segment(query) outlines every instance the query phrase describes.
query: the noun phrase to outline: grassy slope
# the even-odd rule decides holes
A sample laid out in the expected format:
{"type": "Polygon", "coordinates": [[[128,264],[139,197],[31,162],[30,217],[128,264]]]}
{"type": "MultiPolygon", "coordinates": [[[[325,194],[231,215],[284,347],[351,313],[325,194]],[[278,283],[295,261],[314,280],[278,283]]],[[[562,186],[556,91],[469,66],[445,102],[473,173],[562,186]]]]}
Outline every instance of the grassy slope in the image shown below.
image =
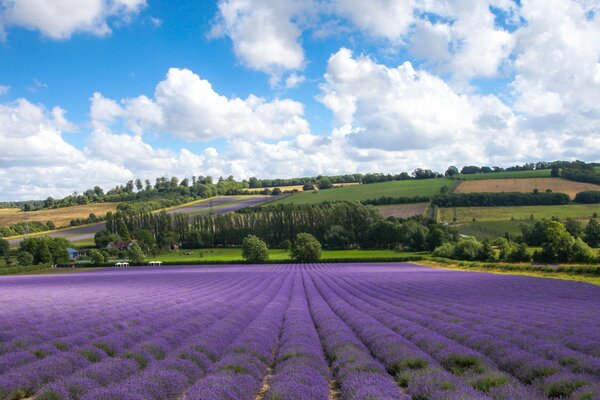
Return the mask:
{"type": "Polygon", "coordinates": [[[466,222],[472,222],[474,217],[478,221],[505,221],[513,219],[520,220],[529,219],[532,214],[537,219],[556,217],[563,218],[569,217],[583,219],[591,218],[594,213],[600,214],[600,205],[596,204],[585,205],[577,204],[554,206],[531,206],[509,207],[474,207],[448,208],[440,209],[441,221],[453,222],[455,215],[457,223],[466,222]]]}
{"type": "Polygon", "coordinates": [[[492,221],[477,221],[455,226],[460,233],[470,236],[474,236],[480,240],[487,239],[492,240],[507,233],[513,237],[515,237],[521,234],[520,226],[523,224],[531,224],[533,220],[525,220],[492,221]]]}
{"type": "Polygon", "coordinates": [[[455,183],[449,179],[441,178],[439,179],[413,180],[407,181],[395,181],[351,186],[341,187],[325,190],[315,192],[311,191],[298,193],[276,201],[270,204],[313,204],[328,201],[340,201],[344,200],[353,201],[377,198],[383,196],[403,197],[424,196],[432,196],[440,192],[441,187],[446,186],[451,187],[455,183]]]}
{"type": "Polygon", "coordinates": [[[465,180],[476,180],[499,179],[508,179],[531,178],[546,177],[550,177],[551,170],[546,170],[517,171],[504,172],[481,174],[475,174],[459,175],[458,178],[465,180]]]}

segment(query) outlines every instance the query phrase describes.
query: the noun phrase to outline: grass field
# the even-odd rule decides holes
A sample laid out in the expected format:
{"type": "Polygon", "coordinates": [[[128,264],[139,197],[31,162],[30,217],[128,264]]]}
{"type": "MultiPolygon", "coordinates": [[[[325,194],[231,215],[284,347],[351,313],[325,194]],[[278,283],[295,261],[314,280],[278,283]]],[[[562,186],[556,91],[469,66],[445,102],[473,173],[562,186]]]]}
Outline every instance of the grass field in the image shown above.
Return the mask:
{"type": "Polygon", "coordinates": [[[545,170],[514,171],[493,173],[481,174],[474,174],[458,175],[457,177],[461,179],[469,181],[474,180],[504,179],[510,179],[533,178],[550,177],[551,173],[550,168],[545,170]]]}
{"type": "MultiPolygon", "coordinates": [[[[162,253],[155,257],[151,258],[165,262],[190,262],[197,261],[201,262],[212,261],[227,261],[234,262],[243,260],[242,256],[242,252],[240,248],[215,248],[211,249],[170,251],[162,253]]],[[[400,257],[425,254],[426,253],[404,252],[398,252],[391,250],[323,250],[322,255],[322,260],[344,258],[367,259],[377,257],[400,257]]],[[[290,260],[289,255],[287,251],[282,249],[270,249],[270,260],[290,260]]]]}
{"type": "Polygon", "coordinates": [[[521,234],[520,226],[524,224],[531,224],[536,220],[527,219],[522,220],[492,221],[478,221],[465,223],[454,227],[462,234],[475,237],[480,240],[488,239],[492,240],[505,235],[507,232],[511,237],[515,237],[521,234]]]}
{"type": "Polygon", "coordinates": [[[451,179],[440,178],[438,179],[415,180],[403,181],[396,181],[340,187],[321,191],[311,191],[298,193],[276,201],[271,204],[314,204],[326,201],[357,201],[377,198],[383,196],[403,197],[426,196],[432,196],[439,193],[442,186],[452,187],[454,183],[451,179]]]}
{"type": "Polygon", "coordinates": [[[442,222],[455,222],[459,223],[475,221],[505,221],[513,219],[518,220],[528,219],[532,216],[537,219],[556,217],[561,218],[565,218],[569,217],[579,219],[590,219],[594,213],[600,214],[600,204],[583,205],[577,204],[570,205],[548,206],[531,206],[509,207],[474,207],[452,208],[444,208],[439,210],[439,217],[442,222]]]}
{"type": "Polygon", "coordinates": [[[496,179],[465,181],[460,183],[453,192],[458,193],[496,192],[514,192],[531,193],[535,188],[544,193],[549,188],[552,192],[567,193],[572,199],[580,192],[590,190],[600,190],[600,185],[570,181],[558,178],[522,178],[518,179],[496,179]]]}
{"type": "MultiPolygon", "coordinates": [[[[44,223],[51,221],[55,223],[56,227],[68,226],[72,219],[81,218],[87,218],[91,212],[99,217],[104,216],[107,212],[116,210],[118,203],[96,203],[92,204],[69,207],[36,211],[26,212],[28,221],[38,221],[44,223]]],[[[10,225],[23,222],[23,213],[20,209],[14,208],[5,209],[0,209],[0,225],[10,225]]]]}
{"type": "Polygon", "coordinates": [[[414,216],[420,215],[424,215],[429,203],[416,203],[414,204],[409,204],[387,205],[377,207],[381,213],[385,217],[408,218],[414,216]]]}

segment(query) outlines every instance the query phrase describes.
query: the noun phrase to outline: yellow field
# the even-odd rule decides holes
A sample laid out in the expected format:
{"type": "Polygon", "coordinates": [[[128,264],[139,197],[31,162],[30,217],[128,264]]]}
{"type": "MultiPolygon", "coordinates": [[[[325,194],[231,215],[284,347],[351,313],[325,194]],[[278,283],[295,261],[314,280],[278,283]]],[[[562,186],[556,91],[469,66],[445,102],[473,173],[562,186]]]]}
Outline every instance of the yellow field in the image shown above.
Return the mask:
{"type": "MultiPolygon", "coordinates": [[[[118,203],[97,203],[93,204],[69,207],[45,210],[27,212],[27,221],[38,221],[44,223],[51,220],[55,224],[57,228],[69,225],[72,219],[81,218],[87,218],[91,212],[99,217],[104,216],[107,212],[116,210],[118,203]]],[[[23,221],[23,212],[16,208],[5,208],[0,210],[0,226],[12,225],[23,221]]]]}
{"type": "Polygon", "coordinates": [[[543,192],[549,189],[553,192],[564,193],[568,194],[572,199],[580,192],[590,190],[600,190],[600,185],[570,181],[558,178],[524,178],[520,179],[496,179],[465,181],[461,182],[454,192],[459,193],[494,192],[518,192],[529,193],[536,189],[543,192]]]}

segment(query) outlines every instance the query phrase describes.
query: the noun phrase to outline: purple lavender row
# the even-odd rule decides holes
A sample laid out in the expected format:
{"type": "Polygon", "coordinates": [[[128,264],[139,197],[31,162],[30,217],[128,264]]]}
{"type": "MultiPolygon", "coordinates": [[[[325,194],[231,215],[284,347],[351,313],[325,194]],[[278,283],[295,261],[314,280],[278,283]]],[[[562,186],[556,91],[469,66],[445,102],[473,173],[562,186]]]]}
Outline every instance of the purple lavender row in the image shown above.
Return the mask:
{"type": "Polygon", "coordinates": [[[264,397],[267,400],[293,400],[297,399],[312,400],[329,400],[329,395],[331,378],[329,368],[324,356],[322,347],[309,310],[302,275],[298,272],[295,277],[293,290],[289,306],[286,312],[280,344],[276,359],[273,375],[270,381],[270,386],[264,397]]]}
{"type": "Polygon", "coordinates": [[[506,329],[492,327],[487,323],[483,322],[473,323],[473,313],[442,309],[447,316],[438,314],[438,308],[429,306],[416,307],[412,304],[412,310],[406,310],[410,304],[409,300],[399,301],[402,297],[394,292],[378,289],[367,283],[361,285],[357,282],[353,286],[356,290],[361,286],[367,290],[369,295],[388,302],[401,310],[404,316],[454,340],[485,353],[495,347],[499,346],[505,349],[516,345],[519,349],[554,361],[576,373],[584,372],[593,375],[600,376],[600,359],[571,349],[553,341],[541,341],[542,337],[535,337],[506,329]],[[496,346],[491,345],[486,342],[494,342],[496,346]],[[432,308],[436,316],[432,315],[432,308]]]}
{"type": "Polygon", "coordinates": [[[228,349],[225,355],[211,367],[211,372],[187,390],[185,396],[186,400],[216,400],[227,399],[252,400],[260,389],[268,369],[273,363],[274,356],[286,309],[289,303],[292,291],[293,275],[289,274],[274,300],[264,308],[258,316],[243,332],[228,349]]]}
{"type": "MultiPolygon", "coordinates": [[[[499,338],[475,333],[465,328],[442,322],[437,318],[427,317],[415,314],[423,323],[417,324],[405,320],[397,321],[395,329],[412,338],[417,337],[428,327],[442,333],[451,332],[470,348],[476,349],[484,353],[496,362],[502,369],[518,378],[525,383],[532,383],[551,398],[556,392],[567,396],[580,391],[600,396],[593,379],[583,374],[566,372],[563,366],[549,361],[535,354],[529,353],[499,338]]],[[[381,315],[382,321],[390,321],[389,315],[384,314],[390,310],[389,304],[372,300],[372,303],[381,315]]],[[[358,282],[350,289],[356,298],[362,297],[356,287],[363,286],[363,282],[358,282]]],[[[385,292],[373,290],[372,297],[385,296],[385,292]]],[[[422,346],[431,347],[432,339],[422,341],[422,346]]],[[[398,309],[400,313],[406,314],[406,310],[398,309]]],[[[442,336],[439,340],[445,340],[442,336]]],[[[539,345],[544,346],[544,342],[539,345]]]]}
{"type": "Polygon", "coordinates": [[[333,371],[341,396],[345,400],[361,400],[365,399],[382,400],[409,400],[410,396],[402,392],[380,362],[374,359],[370,352],[345,323],[335,314],[316,289],[308,273],[303,273],[304,283],[310,311],[333,371]]]}
{"type": "MultiPolygon", "coordinates": [[[[385,301],[374,306],[360,299],[360,295],[353,292],[350,296],[340,285],[333,290],[338,296],[357,309],[369,315],[387,328],[395,332],[438,362],[444,368],[460,380],[463,385],[467,383],[479,391],[495,399],[524,399],[539,399],[544,397],[539,392],[525,386],[498,370],[497,366],[486,357],[479,353],[458,344],[442,336],[404,320],[387,311],[385,301]]],[[[399,379],[406,380],[410,389],[410,381],[415,378],[413,373],[409,372],[400,375],[399,379]]],[[[422,375],[421,371],[416,375],[422,375]]]]}
{"type": "MultiPolygon", "coordinates": [[[[478,336],[470,336],[468,331],[461,329],[458,334],[473,341],[479,341],[481,350],[499,365],[501,369],[515,376],[526,384],[532,383],[551,398],[556,393],[570,395],[578,392],[582,392],[595,394],[597,389],[589,378],[580,374],[562,373],[560,366],[508,344],[497,338],[482,338],[478,336]]],[[[372,307],[359,302],[362,297],[360,291],[352,286],[350,300],[366,312],[370,312],[380,321],[401,334],[438,359],[444,364],[453,361],[450,365],[455,367],[456,359],[474,367],[481,367],[486,363],[484,359],[469,348],[465,349],[444,337],[430,331],[422,325],[416,324],[404,319],[398,318],[396,314],[390,313],[390,305],[384,302],[371,299],[372,307]],[[452,353],[447,354],[450,348],[452,353]]],[[[518,389],[520,393],[525,393],[524,399],[535,398],[534,391],[529,394],[511,383],[510,396],[506,397],[506,378],[502,379],[502,375],[492,372],[496,383],[491,387],[494,398],[515,398],[514,390],[518,389]]],[[[478,377],[471,372],[469,378],[476,387],[482,383],[488,383],[489,379],[485,375],[478,377]]],[[[440,324],[436,318],[427,318],[427,326],[440,324]]],[[[402,308],[397,311],[403,312],[402,308]]]]}
{"type": "MultiPolygon", "coordinates": [[[[184,322],[189,316],[189,311],[182,310],[181,317],[183,322],[152,340],[148,340],[123,353],[119,359],[109,359],[82,370],[72,377],[45,388],[41,394],[59,394],[61,399],[77,398],[86,398],[86,394],[90,392],[89,397],[93,399],[106,397],[111,398],[119,395],[124,399],[130,398],[131,393],[142,392],[140,388],[135,391],[133,387],[136,382],[144,388],[148,386],[148,382],[161,381],[157,375],[155,379],[148,379],[164,370],[169,377],[177,373],[190,374],[190,380],[200,371],[200,366],[195,364],[190,359],[197,361],[201,366],[204,361],[199,355],[195,357],[186,357],[186,353],[180,352],[184,341],[193,343],[199,332],[208,329],[222,328],[221,319],[238,307],[249,301],[263,289],[263,285],[258,285],[252,290],[229,293],[222,298],[227,302],[220,307],[215,307],[217,302],[209,302],[198,307],[198,316],[190,321],[184,322]],[[124,383],[121,382],[140,370],[144,371],[124,383]],[[65,397],[67,393],[75,392],[77,396],[65,397]],[[106,390],[100,388],[109,384],[112,389],[106,390]],[[238,300],[229,305],[227,300],[238,300]]],[[[164,383],[161,393],[172,390],[173,386],[164,383]]]]}
{"type": "Polygon", "coordinates": [[[394,375],[399,384],[404,387],[413,398],[422,398],[434,400],[441,399],[458,399],[462,398],[475,399],[490,399],[486,395],[477,392],[467,384],[450,373],[445,371],[426,353],[381,323],[376,319],[347,303],[319,279],[318,274],[313,274],[313,280],[318,291],[332,309],[356,334],[367,346],[372,353],[384,364],[388,372],[394,375]]]}
{"type": "Polygon", "coordinates": [[[248,292],[249,296],[242,296],[241,300],[245,301],[245,305],[238,304],[237,310],[227,309],[228,315],[205,330],[193,336],[175,348],[163,360],[159,360],[149,363],[147,368],[123,381],[119,381],[105,388],[97,388],[81,398],[97,400],[107,399],[114,400],[143,400],[174,398],[193,382],[200,378],[211,366],[232,340],[244,329],[275,295],[281,284],[280,278],[249,288],[248,292]]]}

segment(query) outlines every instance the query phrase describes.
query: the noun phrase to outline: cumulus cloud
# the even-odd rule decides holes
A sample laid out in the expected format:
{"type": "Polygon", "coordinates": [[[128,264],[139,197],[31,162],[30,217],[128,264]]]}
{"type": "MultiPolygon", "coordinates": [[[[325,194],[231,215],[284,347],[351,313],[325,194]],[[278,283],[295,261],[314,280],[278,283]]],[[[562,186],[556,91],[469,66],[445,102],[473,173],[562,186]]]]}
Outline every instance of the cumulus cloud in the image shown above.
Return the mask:
{"type": "Polygon", "coordinates": [[[59,1],[47,0],[0,0],[0,4],[3,8],[1,19],[5,26],[18,26],[39,31],[42,35],[57,40],[68,39],[75,33],[87,33],[100,36],[109,34],[111,30],[107,19],[116,18],[126,22],[146,5],[146,0],[63,0],[59,1]]]}
{"type": "Polygon", "coordinates": [[[305,61],[303,48],[300,43],[301,29],[294,20],[295,16],[302,10],[306,10],[306,4],[298,0],[220,0],[219,5],[219,11],[216,22],[211,34],[216,37],[225,35],[231,38],[236,56],[248,67],[271,75],[273,84],[277,83],[282,73],[289,70],[297,70],[302,68],[305,61]]]}

